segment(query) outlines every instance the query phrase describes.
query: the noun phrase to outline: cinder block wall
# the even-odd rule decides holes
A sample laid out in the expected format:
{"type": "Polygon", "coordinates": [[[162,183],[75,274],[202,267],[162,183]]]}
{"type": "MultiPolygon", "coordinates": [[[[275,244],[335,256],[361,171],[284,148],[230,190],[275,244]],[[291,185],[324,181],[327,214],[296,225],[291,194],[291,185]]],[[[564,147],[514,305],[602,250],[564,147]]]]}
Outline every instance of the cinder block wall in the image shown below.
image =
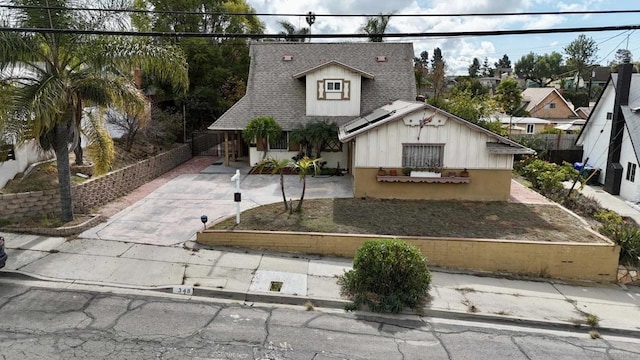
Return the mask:
{"type": "MultiPolygon", "coordinates": [[[[149,181],[159,176],[190,159],[192,156],[190,144],[184,144],[176,148],[143,161],[109,173],[103,176],[91,179],[83,183],[72,187],[74,211],[81,213],[89,213],[94,209],[129,193],[149,181]]],[[[60,204],[58,188],[48,190],[14,194],[0,194],[0,218],[12,221],[24,219],[58,215],[60,204]]]]}
{"type": "Polygon", "coordinates": [[[184,144],[177,148],[158,155],[148,159],[109,173],[104,176],[91,179],[73,188],[73,195],[74,211],[85,213],[91,212],[95,208],[101,206],[129,193],[144,184],[152,180],[188,160],[192,157],[190,145],[184,144]]]}
{"type": "MultiPolygon", "coordinates": [[[[540,277],[586,280],[602,282],[615,282],[616,278],[620,248],[603,238],[603,243],[578,243],[540,242],[482,239],[418,237],[402,237],[402,239],[418,247],[432,266],[479,271],[519,274],[540,277]]],[[[322,233],[267,232],[253,231],[209,230],[197,234],[197,243],[218,246],[231,246],[266,249],[279,251],[347,257],[352,258],[360,246],[367,240],[382,236],[322,233]]]]}

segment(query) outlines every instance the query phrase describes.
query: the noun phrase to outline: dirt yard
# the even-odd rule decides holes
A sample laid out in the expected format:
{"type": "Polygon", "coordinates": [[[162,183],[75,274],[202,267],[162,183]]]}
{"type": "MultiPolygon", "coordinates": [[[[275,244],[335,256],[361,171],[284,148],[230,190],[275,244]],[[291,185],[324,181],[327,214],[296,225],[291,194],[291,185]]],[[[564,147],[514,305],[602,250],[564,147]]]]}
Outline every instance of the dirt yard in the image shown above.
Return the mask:
{"type": "Polygon", "coordinates": [[[282,203],[263,206],[243,212],[241,225],[236,226],[235,219],[228,219],[211,227],[213,229],[227,229],[250,230],[328,232],[358,234],[373,234],[403,236],[421,236],[452,237],[559,242],[582,242],[586,243],[603,242],[601,238],[588,231],[582,222],[556,205],[532,205],[503,202],[423,201],[365,199],[333,199],[305,200],[303,204],[303,213],[291,213],[285,211],[282,203]]]}

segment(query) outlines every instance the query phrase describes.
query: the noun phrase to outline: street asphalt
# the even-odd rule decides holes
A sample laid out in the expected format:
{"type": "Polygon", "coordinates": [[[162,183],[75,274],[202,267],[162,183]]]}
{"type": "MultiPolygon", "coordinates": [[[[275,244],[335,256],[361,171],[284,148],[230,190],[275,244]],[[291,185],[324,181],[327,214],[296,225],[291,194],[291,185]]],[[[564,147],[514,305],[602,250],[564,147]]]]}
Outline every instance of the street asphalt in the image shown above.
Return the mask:
{"type": "MultiPolygon", "coordinates": [[[[265,302],[303,305],[309,301],[317,307],[343,307],[346,301],[341,295],[335,277],[352,268],[352,259],[276,253],[230,248],[207,248],[195,243],[195,233],[204,227],[199,217],[206,214],[210,222],[235,214],[233,196],[235,185],[230,178],[237,168],[211,165],[199,173],[178,176],[101,224],[71,239],[0,232],[5,238],[9,259],[0,277],[29,277],[61,283],[72,287],[78,284],[179,293],[186,297],[221,297],[246,302],[265,302]],[[279,292],[273,287],[273,283],[280,283],[279,292]]],[[[444,271],[433,268],[433,284],[430,301],[424,310],[426,316],[473,319],[484,321],[512,322],[542,327],[584,327],[590,315],[597,315],[599,331],[640,335],[640,288],[601,284],[570,284],[548,279],[519,280],[444,271]]],[[[241,167],[242,209],[282,200],[277,175],[247,175],[247,168],[241,167]]],[[[314,177],[308,179],[306,198],[352,197],[351,176],[336,177],[314,177]]],[[[598,196],[606,197],[611,210],[637,211],[616,197],[593,191],[598,196]]],[[[288,197],[299,198],[300,184],[297,177],[286,176],[288,197]]]]}

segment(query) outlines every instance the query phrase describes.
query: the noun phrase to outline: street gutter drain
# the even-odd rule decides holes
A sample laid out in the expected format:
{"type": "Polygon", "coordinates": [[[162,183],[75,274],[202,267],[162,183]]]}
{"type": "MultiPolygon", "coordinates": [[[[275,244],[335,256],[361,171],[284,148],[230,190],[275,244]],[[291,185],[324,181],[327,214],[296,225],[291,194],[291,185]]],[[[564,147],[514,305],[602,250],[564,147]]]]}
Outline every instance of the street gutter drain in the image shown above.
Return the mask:
{"type": "Polygon", "coordinates": [[[273,292],[280,292],[283,284],[283,282],[277,281],[271,281],[270,284],[269,290],[273,292]]]}

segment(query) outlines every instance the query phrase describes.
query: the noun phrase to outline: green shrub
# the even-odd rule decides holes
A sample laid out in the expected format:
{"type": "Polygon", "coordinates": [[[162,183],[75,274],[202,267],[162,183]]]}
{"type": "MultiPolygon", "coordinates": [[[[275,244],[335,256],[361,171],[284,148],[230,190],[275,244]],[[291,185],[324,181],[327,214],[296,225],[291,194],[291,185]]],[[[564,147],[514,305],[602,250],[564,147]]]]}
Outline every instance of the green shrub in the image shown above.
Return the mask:
{"type": "Polygon", "coordinates": [[[398,239],[376,239],[365,242],[355,255],[353,269],[347,272],[338,279],[338,283],[341,287],[341,293],[354,302],[349,310],[359,309],[363,305],[367,305],[371,311],[397,313],[408,307],[420,312],[426,301],[431,281],[431,275],[425,259],[418,248],[398,239]]]}
{"type": "MultiPolygon", "coordinates": [[[[620,262],[632,265],[636,265],[640,263],[640,228],[634,225],[628,224],[621,224],[623,225],[611,226],[606,230],[611,233],[607,234],[615,243],[621,247],[620,258],[620,262]]],[[[603,229],[600,231],[604,233],[603,229]]]]}

